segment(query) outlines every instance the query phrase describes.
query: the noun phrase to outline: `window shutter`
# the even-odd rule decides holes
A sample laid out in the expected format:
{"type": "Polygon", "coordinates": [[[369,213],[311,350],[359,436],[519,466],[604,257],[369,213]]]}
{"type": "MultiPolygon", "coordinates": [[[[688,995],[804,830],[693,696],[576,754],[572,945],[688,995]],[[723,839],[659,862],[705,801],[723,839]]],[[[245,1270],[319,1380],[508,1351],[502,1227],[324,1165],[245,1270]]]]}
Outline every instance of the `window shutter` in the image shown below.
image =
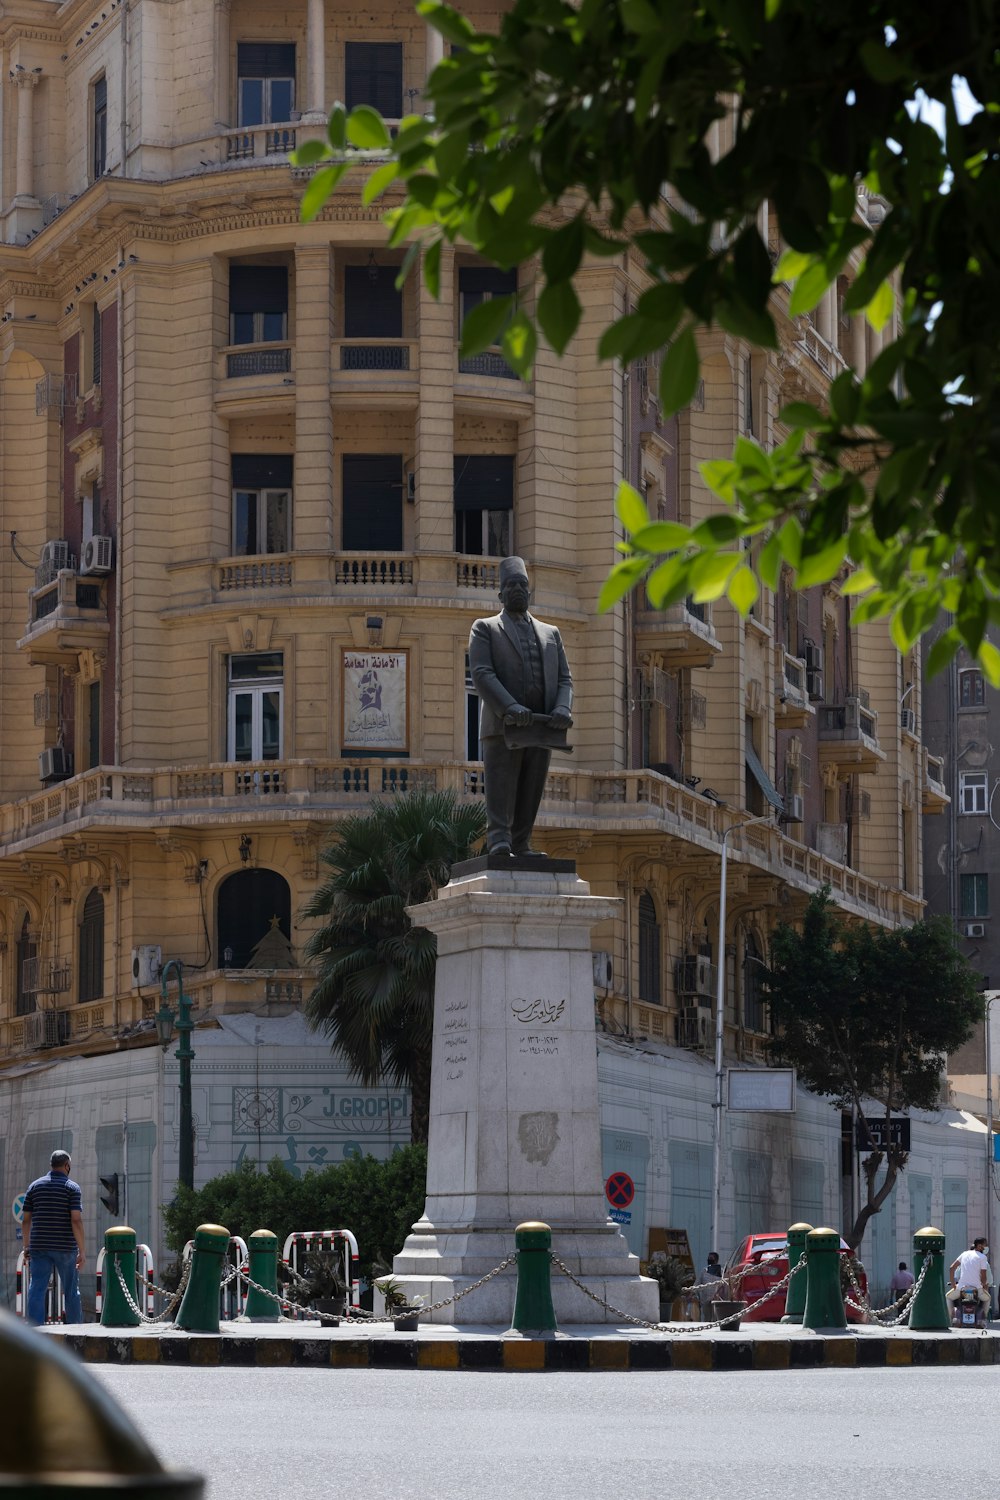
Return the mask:
{"type": "Polygon", "coordinates": [[[343,524],[343,546],[345,550],[384,551],[398,551],[402,549],[402,455],[345,454],[342,458],[343,524]]]}
{"type": "Polygon", "coordinates": [[[271,43],[252,43],[240,42],[237,46],[237,73],[239,78],[295,78],[296,54],[295,44],[271,43]]]}
{"type": "Polygon", "coordinates": [[[359,105],[368,105],[388,119],[399,119],[402,115],[402,44],[394,42],[347,42],[345,46],[346,104],[348,111],[359,105]]]}
{"type": "Polygon", "coordinates": [[[276,488],[291,488],[293,480],[293,456],[288,454],[232,454],[232,488],[247,489],[276,488]]]}
{"type": "Polygon", "coordinates": [[[514,492],[514,455],[491,455],[455,455],[454,460],[454,505],[456,511],[483,510],[513,510],[514,492]]]}
{"type": "Polygon", "coordinates": [[[459,269],[459,289],[461,294],[490,294],[496,297],[517,293],[517,269],[503,271],[493,267],[476,267],[463,267],[459,269]]]}
{"type": "Polygon", "coordinates": [[[395,287],[396,267],[380,266],[378,277],[372,280],[367,264],[345,267],[344,329],[346,338],[402,338],[402,293],[395,287]]]}
{"type": "Polygon", "coordinates": [[[105,75],[96,80],[93,86],[93,99],[95,112],[106,108],[107,102],[107,80],[105,75]]]}
{"type": "Polygon", "coordinates": [[[274,313],[288,314],[288,269],[283,266],[266,266],[231,264],[229,292],[230,298],[230,314],[274,313]]]}

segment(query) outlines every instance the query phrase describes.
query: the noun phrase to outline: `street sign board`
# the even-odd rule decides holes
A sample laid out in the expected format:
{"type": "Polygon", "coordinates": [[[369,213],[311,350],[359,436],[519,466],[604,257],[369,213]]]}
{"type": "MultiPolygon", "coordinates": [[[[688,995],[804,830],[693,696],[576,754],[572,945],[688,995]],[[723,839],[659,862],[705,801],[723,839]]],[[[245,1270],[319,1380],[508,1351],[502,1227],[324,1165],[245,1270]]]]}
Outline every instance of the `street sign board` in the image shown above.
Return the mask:
{"type": "Polygon", "coordinates": [[[627,1226],[631,1224],[632,1219],[632,1215],[631,1211],[612,1208],[609,1212],[608,1216],[611,1221],[622,1226],[627,1226]]]}
{"type": "Polygon", "coordinates": [[[21,1193],[16,1196],[12,1203],[12,1214],[14,1219],[17,1224],[21,1223],[23,1217],[23,1213],[25,1194],[21,1193]]]}
{"type": "MultiPolygon", "coordinates": [[[[630,1175],[623,1171],[615,1171],[607,1179],[605,1185],[605,1193],[612,1210],[627,1210],[635,1197],[635,1187],[634,1182],[630,1175]]],[[[631,1214],[625,1222],[630,1221],[631,1214]]]]}
{"type": "Polygon", "coordinates": [[[896,1117],[888,1120],[888,1132],[886,1119],[870,1119],[866,1122],[859,1118],[856,1122],[856,1149],[860,1151],[885,1150],[889,1145],[907,1152],[911,1149],[911,1138],[910,1121],[909,1117],[896,1117]],[[867,1134],[865,1127],[867,1122],[867,1134]]]}
{"type": "Polygon", "coordinates": [[[1000,1133],[993,1133],[993,1160],[1000,1163],[1000,1133]]]}
{"type": "Polygon", "coordinates": [[[743,1112],[794,1112],[796,1105],[796,1075],[794,1069],[730,1068],[727,1075],[728,1083],[727,1110],[743,1112]]]}

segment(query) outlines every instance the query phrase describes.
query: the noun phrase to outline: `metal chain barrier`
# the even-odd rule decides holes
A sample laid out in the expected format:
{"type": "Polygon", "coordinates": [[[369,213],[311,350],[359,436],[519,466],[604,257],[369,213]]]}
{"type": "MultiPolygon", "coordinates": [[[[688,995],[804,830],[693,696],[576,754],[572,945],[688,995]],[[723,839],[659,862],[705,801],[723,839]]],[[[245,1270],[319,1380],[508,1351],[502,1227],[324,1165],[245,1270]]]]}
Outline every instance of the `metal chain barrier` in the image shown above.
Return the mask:
{"type": "Polygon", "coordinates": [[[879,1326],[888,1327],[899,1326],[909,1315],[909,1304],[915,1296],[928,1272],[931,1261],[931,1255],[927,1254],[918,1278],[915,1283],[893,1302],[881,1309],[876,1309],[871,1306],[869,1300],[858,1282],[849,1260],[844,1260],[847,1273],[858,1299],[845,1297],[845,1303],[859,1312],[866,1314],[879,1326]],[[898,1307],[903,1309],[896,1317],[886,1319],[883,1315],[891,1312],[898,1307]]]}
{"type": "Polygon", "coordinates": [[[684,1333],[700,1332],[724,1327],[731,1323],[736,1323],[767,1302],[778,1292],[786,1288],[794,1276],[804,1269],[804,1258],[782,1278],[771,1287],[765,1295],[748,1306],[724,1318],[702,1323],[675,1325],[662,1322],[653,1322],[639,1318],[615,1307],[589,1288],[573,1274],[565,1264],[553,1253],[550,1258],[553,1264],[585,1295],[614,1316],[632,1324],[653,1331],[660,1331],[669,1327],[684,1333]]]}
{"type": "MultiPolygon", "coordinates": [[[[415,1309],[421,1317],[454,1304],[486,1284],[516,1261],[516,1254],[512,1254],[479,1279],[449,1297],[415,1309]]],[[[248,1285],[279,1305],[282,1310],[294,1307],[296,1311],[290,1315],[283,1311],[282,1316],[291,1321],[307,1318],[308,1313],[252,1280],[245,1270],[239,1273],[248,1285]]],[[[355,1308],[351,1313],[340,1315],[341,1321],[347,1323],[391,1322],[394,1314],[388,1313],[380,1316],[355,1308]]]]}
{"type": "Polygon", "coordinates": [[[145,1314],[132,1296],[127,1285],[121,1266],[120,1260],[115,1256],[113,1261],[119,1284],[125,1300],[133,1314],[137,1316],[141,1324],[150,1324],[159,1323],[163,1319],[145,1314]]]}

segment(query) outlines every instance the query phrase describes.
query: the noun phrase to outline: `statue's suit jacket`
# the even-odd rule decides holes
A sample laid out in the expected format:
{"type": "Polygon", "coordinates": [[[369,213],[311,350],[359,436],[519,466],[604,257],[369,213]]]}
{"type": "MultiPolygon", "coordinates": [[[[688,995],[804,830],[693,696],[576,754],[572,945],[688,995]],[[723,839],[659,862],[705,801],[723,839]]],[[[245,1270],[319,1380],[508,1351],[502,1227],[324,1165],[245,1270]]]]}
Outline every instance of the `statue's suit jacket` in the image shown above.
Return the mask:
{"type": "MultiPolygon", "coordinates": [[[[505,613],[480,619],[473,624],[469,647],[470,667],[473,683],[480,698],[480,738],[503,736],[503,714],[514,706],[523,705],[526,692],[525,665],[516,632],[505,613]]],[[[544,683],[544,712],[549,715],[558,709],[570,714],[572,705],[572,679],[559,630],[530,616],[540,645],[544,683]]]]}

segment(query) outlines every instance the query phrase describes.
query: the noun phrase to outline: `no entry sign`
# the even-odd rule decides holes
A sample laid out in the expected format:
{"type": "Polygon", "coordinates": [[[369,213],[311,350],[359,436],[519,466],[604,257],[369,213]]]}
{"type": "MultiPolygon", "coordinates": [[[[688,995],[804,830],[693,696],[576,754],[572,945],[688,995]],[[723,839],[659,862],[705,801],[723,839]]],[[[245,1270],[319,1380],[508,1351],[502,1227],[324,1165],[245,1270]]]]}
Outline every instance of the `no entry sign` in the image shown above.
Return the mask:
{"type": "Polygon", "coordinates": [[[626,1209],[631,1205],[635,1195],[635,1186],[631,1177],[622,1170],[611,1174],[605,1182],[605,1191],[606,1197],[612,1208],[621,1210],[626,1209]]]}

